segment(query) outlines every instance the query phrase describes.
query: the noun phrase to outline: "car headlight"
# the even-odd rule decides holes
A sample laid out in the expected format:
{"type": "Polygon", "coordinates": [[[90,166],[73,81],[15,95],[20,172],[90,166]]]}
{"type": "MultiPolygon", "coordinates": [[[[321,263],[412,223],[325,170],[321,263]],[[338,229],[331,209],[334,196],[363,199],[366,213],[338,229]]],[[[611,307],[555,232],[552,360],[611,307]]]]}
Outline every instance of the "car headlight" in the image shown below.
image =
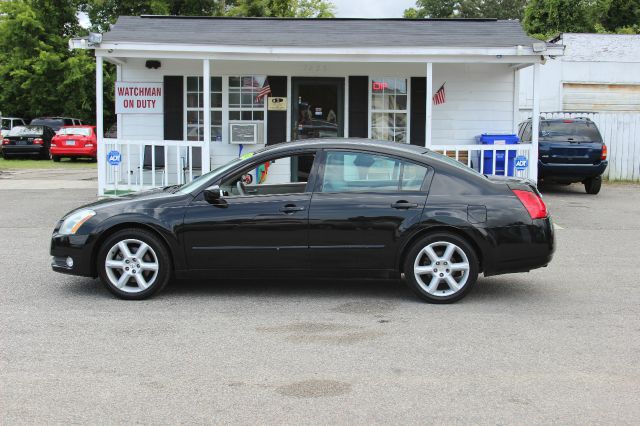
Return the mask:
{"type": "Polygon", "coordinates": [[[83,224],[92,217],[96,215],[95,211],[88,209],[82,209],[73,213],[64,220],[58,232],[63,235],[70,235],[75,234],[82,225],[83,224]]]}

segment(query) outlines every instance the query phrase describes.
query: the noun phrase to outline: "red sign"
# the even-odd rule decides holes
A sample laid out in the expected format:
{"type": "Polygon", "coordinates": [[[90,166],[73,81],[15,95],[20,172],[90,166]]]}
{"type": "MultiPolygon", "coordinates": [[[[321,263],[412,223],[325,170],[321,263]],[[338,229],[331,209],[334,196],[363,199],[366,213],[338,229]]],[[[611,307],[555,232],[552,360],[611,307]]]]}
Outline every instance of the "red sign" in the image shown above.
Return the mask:
{"type": "Polygon", "coordinates": [[[373,81],[372,84],[372,90],[375,91],[383,91],[383,90],[388,88],[388,83],[384,82],[379,82],[373,81]]]}

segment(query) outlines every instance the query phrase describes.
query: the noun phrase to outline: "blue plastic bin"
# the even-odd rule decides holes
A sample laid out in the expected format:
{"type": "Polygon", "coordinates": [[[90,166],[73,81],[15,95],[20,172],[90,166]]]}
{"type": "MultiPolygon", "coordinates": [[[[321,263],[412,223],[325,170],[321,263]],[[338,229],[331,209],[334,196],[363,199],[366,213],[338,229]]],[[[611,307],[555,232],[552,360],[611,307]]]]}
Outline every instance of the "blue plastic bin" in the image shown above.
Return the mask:
{"type": "MultiPolygon", "coordinates": [[[[483,151],[483,174],[490,174],[514,176],[514,165],[517,152],[514,150],[508,152],[508,158],[505,159],[506,155],[506,151],[495,151],[496,155],[495,164],[496,171],[493,170],[493,151],[483,151]]],[[[492,134],[486,133],[477,137],[478,143],[485,145],[511,145],[520,143],[517,135],[513,134],[492,134]]]]}

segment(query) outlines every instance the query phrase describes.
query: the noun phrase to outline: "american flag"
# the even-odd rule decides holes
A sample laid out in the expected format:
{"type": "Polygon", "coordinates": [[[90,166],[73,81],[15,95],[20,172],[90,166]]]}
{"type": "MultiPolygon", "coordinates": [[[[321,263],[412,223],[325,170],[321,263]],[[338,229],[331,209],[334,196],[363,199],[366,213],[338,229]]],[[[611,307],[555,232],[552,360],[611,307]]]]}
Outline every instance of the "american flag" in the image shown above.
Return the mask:
{"type": "Polygon", "coordinates": [[[445,81],[442,85],[436,92],[433,96],[433,105],[437,105],[445,103],[445,81]]]}
{"type": "Polygon", "coordinates": [[[264,83],[258,92],[255,101],[258,102],[263,98],[268,95],[271,94],[271,91],[269,83],[267,79],[265,79],[264,83]]]}

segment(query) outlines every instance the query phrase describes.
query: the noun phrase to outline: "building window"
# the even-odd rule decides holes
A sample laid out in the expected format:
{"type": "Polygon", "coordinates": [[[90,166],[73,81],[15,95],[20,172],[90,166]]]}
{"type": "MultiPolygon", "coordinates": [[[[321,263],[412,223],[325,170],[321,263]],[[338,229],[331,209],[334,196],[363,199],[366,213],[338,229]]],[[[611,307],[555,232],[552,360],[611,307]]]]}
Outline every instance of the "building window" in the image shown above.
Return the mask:
{"type": "MultiPolygon", "coordinates": [[[[203,77],[188,76],[186,80],[186,136],[187,140],[204,141],[204,112],[203,77]]],[[[210,108],[211,120],[211,141],[222,141],[222,77],[211,77],[210,90],[211,88],[211,104],[210,108]]]]}
{"type": "Polygon", "coordinates": [[[373,139],[384,140],[406,143],[408,114],[407,107],[408,100],[407,91],[407,79],[401,78],[377,78],[373,77],[371,81],[371,136],[373,139]]]}
{"type": "Polygon", "coordinates": [[[264,99],[256,100],[258,94],[266,79],[266,76],[231,76],[229,79],[229,106],[229,120],[263,121],[265,113],[265,104],[264,99]]]}

